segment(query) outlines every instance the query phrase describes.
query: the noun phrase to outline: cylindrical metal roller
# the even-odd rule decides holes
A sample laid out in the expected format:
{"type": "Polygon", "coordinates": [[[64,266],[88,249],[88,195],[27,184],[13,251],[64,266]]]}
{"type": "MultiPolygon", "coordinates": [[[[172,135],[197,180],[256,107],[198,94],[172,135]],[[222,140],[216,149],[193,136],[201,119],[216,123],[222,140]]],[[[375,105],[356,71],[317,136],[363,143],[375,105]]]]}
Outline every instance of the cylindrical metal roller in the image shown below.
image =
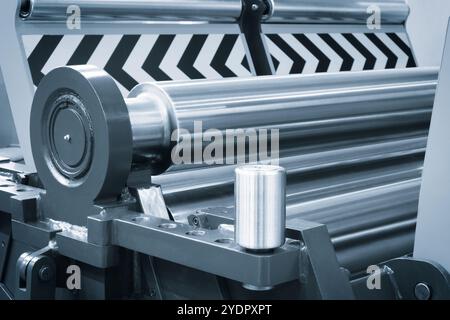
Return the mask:
{"type": "Polygon", "coordinates": [[[268,0],[271,4],[271,13],[267,22],[282,22],[318,24],[367,24],[370,17],[376,14],[380,24],[401,24],[405,22],[409,14],[409,7],[404,0],[372,0],[368,1],[354,0],[268,0]]]}
{"type": "Polygon", "coordinates": [[[285,198],[286,172],[282,167],[265,165],[249,165],[240,167],[235,170],[236,177],[235,182],[235,240],[237,244],[246,249],[253,250],[269,250],[274,249],[283,245],[285,241],[285,227],[286,211],[285,198]]]}
{"type": "MultiPolygon", "coordinates": [[[[426,132],[421,131],[416,135],[385,137],[380,141],[373,141],[369,139],[364,139],[337,144],[317,145],[317,149],[310,150],[308,149],[294,148],[280,155],[279,164],[285,168],[289,176],[330,169],[337,169],[347,166],[362,166],[379,161],[388,161],[407,157],[424,156],[426,145],[426,132]]],[[[208,188],[225,188],[234,182],[234,173],[235,165],[227,166],[207,166],[174,170],[164,175],[154,177],[156,183],[164,185],[166,195],[178,192],[193,192],[198,189],[202,195],[208,188]]],[[[190,197],[190,201],[196,200],[190,197]]]]}
{"type": "MultiPolygon", "coordinates": [[[[437,70],[433,68],[422,69],[388,70],[383,71],[287,76],[273,76],[243,79],[173,83],[142,84],[133,89],[125,103],[129,106],[133,138],[134,152],[142,157],[158,162],[162,155],[167,159],[162,153],[179,141],[194,140],[195,123],[201,120],[202,134],[211,129],[222,132],[222,136],[226,136],[226,131],[231,129],[278,129],[281,141],[291,140],[297,142],[307,138],[333,134],[372,130],[385,130],[395,128],[427,125],[430,118],[437,77],[437,70]],[[181,129],[176,136],[169,134],[176,129],[181,129]]],[[[190,143],[195,149],[196,143],[190,143]]],[[[201,144],[196,147],[205,147],[201,144]]]]}
{"type": "MultiPolygon", "coordinates": [[[[412,70],[365,73],[303,76],[271,77],[261,77],[257,79],[240,79],[216,81],[202,81],[189,83],[145,84],[136,87],[131,93],[131,98],[152,99],[145,111],[141,108],[139,119],[143,119],[143,113],[153,113],[154,108],[152,104],[166,109],[169,116],[174,114],[178,128],[183,128],[192,135],[195,121],[202,121],[203,132],[209,129],[222,130],[244,128],[280,129],[280,139],[298,138],[341,132],[384,128],[405,125],[412,125],[426,122],[430,115],[436,80],[436,70],[412,70]]],[[[147,125],[141,121],[134,123],[132,115],[132,126],[135,145],[145,152],[146,148],[152,151],[155,147],[154,140],[149,138],[159,131],[158,137],[164,137],[170,122],[166,120],[161,120],[167,124],[159,129],[153,125],[147,125]]],[[[159,140],[159,145],[170,145],[166,134],[165,141],[159,140]]],[[[179,136],[188,139],[192,137],[179,136]]]]}
{"type": "MultiPolygon", "coordinates": [[[[225,137],[229,129],[278,129],[281,141],[301,141],[306,138],[341,133],[353,133],[361,131],[397,129],[401,127],[425,127],[430,118],[438,70],[432,68],[329,74],[260,77],[256,78],[152,84],[148,83],[139,85],[132,90],[127,99],[123,99],[116,84],[107,73],[90,66],[57,68],[44,77],[36,93],[32,110],[32,133],[35,161],[39,171],[46,171],[60,183],[69,188],[81,187],[95,171],[101,178],[94,181],[96,193],[103,188],[117,190],[121,184],[103,185],[101,181],[109,179],[115,181],[122,180],[131,169],[130,158],[136,166],[148,168],[153,175],[165,172],[172,164],[171,152],[181,140],[194,139],[197,134],[202,134],[213,128],[225,137]],[[124,160],[119,164],[108,165],[109,157],[120,157],[124,160]],[[196,121],[201,121],[201,132],[195,132],[196,121]],[[121,174],[112,173],[114,166],[121,169],[121,174]],[[103,155],[96,150],[104,149],[103,155]]],[[[193,147],[202,154],[205,144],[197,145],[193,142],[193,147]]]]}
{"type": "Polygon", "coordinates": [[[21,4],[20,15],[23,19],[47,21],[66,21],[68,12],[72,8],[76,7],[80,14],[80,18],[84,21],[98,21],[119,19],[119,20],[142,21],[163,20],[178,21],[182,20],[205,21],[233,21],[238,19],[241,14],[242,6],[241,0],[131,0],[79,0],[75,1],[71,0],[21,0],[21,4]]]}

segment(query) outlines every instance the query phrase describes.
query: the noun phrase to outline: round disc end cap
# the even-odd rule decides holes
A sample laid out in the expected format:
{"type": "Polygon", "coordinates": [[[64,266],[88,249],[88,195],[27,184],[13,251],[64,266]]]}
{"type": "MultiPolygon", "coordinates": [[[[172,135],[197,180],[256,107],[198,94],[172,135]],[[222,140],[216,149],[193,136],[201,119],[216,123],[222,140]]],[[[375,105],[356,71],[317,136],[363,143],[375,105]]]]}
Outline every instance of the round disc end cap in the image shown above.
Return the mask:
{"type": "Polygon", "coordinates": [[[83,176],[88,170],[92,162],[92,143],[94,140],[92,128],[92,122],[88,112],[79,97],[72,93],[67,92],[60,95],[54,102],[51,108],[51,113],[48,119],[48,135],[47,139],[49,155],[53,163],[60,173],[67,178],[72,179],[76,179],[83,176]]]}
{"type": "Polygon", "coordinates": [[[132,153],[132,138],[130,121],[126,104],[115,82],[107,73],[92,66],[59,67],[44,77],[37,90],[33,102],[31,113],[31,138],[33,155],[38,173],[46,189],[52,192],[71,192],[71,196],[94,200],[98,198],[117,195],[125,185],[131,165],[132,153]]]}

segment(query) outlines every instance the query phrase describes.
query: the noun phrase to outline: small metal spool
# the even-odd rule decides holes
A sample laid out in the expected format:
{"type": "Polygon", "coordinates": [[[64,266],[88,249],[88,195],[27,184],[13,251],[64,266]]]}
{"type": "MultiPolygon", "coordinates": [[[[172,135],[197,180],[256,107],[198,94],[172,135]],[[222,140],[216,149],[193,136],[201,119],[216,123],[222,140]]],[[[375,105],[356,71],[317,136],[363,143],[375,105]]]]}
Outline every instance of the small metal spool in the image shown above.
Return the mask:
{"type": "Polygon", "coordinates": [[[285,199],[286,173],[284,168],[278,166],[264,165],[245,165],[247,166],[238,167],[235,171],[236,176],[235,181],[235,208],[236,212],[235,225],[235,240],[238,245],[248,250],[261,252],[273,250],[281,246],[285,243],[285,232],[286,210],[285,199]]]}

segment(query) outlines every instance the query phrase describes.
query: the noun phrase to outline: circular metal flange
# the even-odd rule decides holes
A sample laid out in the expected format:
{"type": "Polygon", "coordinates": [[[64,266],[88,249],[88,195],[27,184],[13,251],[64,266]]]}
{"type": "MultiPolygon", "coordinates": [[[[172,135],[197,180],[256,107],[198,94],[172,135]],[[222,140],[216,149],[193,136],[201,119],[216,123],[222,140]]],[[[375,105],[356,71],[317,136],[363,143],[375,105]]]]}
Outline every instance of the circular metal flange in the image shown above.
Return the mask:
{"type": "Polygon", "coordinates": [[[117,196],[125,185],[131,167],[132,155],[132,135],[127,106],[115,82],[107,73],[92,66],[59,67],[44,77],[35,94],[31,112],[31,137],[33,156],[38,173],[48,193],[66,200],[64,195],[84,201],[92,201],[97,199],[117,196]]]}

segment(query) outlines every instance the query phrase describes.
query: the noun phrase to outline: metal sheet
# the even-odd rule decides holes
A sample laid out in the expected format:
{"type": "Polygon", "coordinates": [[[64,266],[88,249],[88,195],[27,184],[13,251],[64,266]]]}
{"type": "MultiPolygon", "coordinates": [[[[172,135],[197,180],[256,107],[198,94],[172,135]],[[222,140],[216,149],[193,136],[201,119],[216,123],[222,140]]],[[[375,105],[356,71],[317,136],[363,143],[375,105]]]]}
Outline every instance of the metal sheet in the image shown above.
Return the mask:
{"type": "Polygon", "coordinates": [[[420,259],[425,259],[434,261],[440,264],[448,271],[450,271],[450,258],[448,246],[450,239],[449,226],[450,228],[450,217],[449,213],[450,205],[450,199],[449,195],[450,185],[450,147],[449,143],[450,129],[448,122],[450,115],[449,101],[450,97],[448,89],[450,85],[449,77],[450,71],[450,26],[447,31],[446,43],[444,51],[438,87],[435,100],[424,167],[424,176],[420,196],[417,229],[415,237],[414,257],[420,259]]]}

